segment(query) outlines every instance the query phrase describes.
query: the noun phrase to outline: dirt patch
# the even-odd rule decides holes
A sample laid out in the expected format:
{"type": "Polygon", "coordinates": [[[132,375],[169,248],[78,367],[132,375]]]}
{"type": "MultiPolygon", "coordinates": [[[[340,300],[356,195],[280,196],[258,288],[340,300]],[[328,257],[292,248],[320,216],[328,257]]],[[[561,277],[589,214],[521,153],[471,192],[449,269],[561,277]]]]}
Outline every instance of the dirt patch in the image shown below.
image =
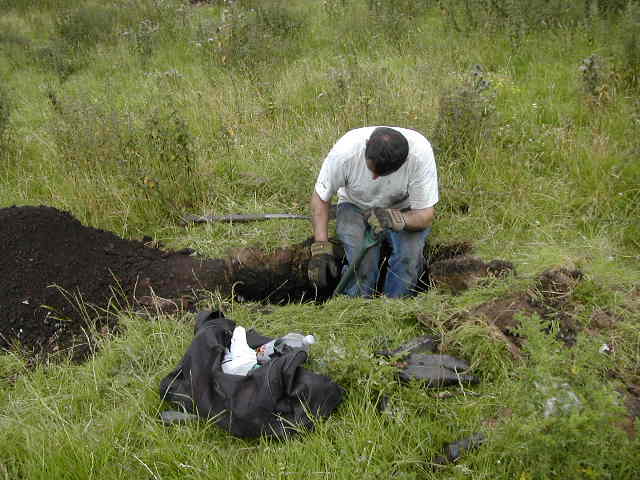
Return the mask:
{"type": "Polygon", "coordinates": [[[432,284],[441,288],[445,288],[456,294],[473,287],[477,285],[481,279],[492,277],[503,277],[511,273],[515,273],[513,265],[509,262],[500,260],[496,260],[486,263],[478,257],[471,256],[466,251],[462,254],[438,259],[429,264],[429,268],[430,280],[432,284]]]}
{"type": "MultiPolygon", "coordinates": [[[[0,348],[9,348],[18,345],[34,353],[34,357],[60,351],[70,351],[74,358],[82,360],[90,350],[90,336],[86,334],[90,326],[99,332],[113,331],[117,325],[117,318],[108,312],[125,308],[167,313],[196,307],[201,292],[217,291],[224,297],[234,296],[239,300],[261,301],[275,304],[305,300],[323,301],[330,296],[334,286],[318,292],[308,281],[309,242],[268,252],[250,248],[232,250],[225,259],[208,259],[195,256],[191,250],[169,251],[156,248],[149,242],[123,239],[110,232],[85,226],[68,213],[47,206],[24,206],[0,209],[0,241],[4,248],[4,254],[0,261],[0,348]]],[[[471,251],[470,243],[461,242],[449,245],[436,245],[425,250],[425,258],[432,263],[448,261],[471,251]]],[[[446,280],[446,268],[438,268],[439,279],[446,280]]]]}
{"type": "MultiPolygon", "coordinates": [[[[462,323],[476,319],[482,319],[488,327],[490,335],[504,342],[515,359],[521,356],[520,348],[523,341],[517,333],[520,316],[536,316],[540,318],[542,326],[550,330],[553,320],[559,324],[558,337],[569,346],[574,345],[579,328],[575,320],[575,306],[572,295],[582,276],[581,271],[564,268],[554,268],[542,272],[536,279],[532,287],[525,291],[517,292],[485,302],[465,312],[453,315],[445,321],[445,328],[454,329],[462,323]]],[[[451,290],[454,294],[477,284],[487,277],[500,277],[513,272],[513,268],[510,263],[498,260],[486,263],[474,257],[466,255],[430,265],[432,281],[436,286],[451,290]]],[[[418,321],[430,328],[437,323],[429,314],[423,313],[417,316],[418,321]]],[[[593,321],[605,322],[614,321],[605,311],[593,321]]]]}
{"type": "Polygon", "coordinates": [[[506,297],[495,299],[479,305],[464,315],[465,318],[473,318],[482,317],[486,319],[489,325],[497,327],[514,345],[521,346],[521,340],[516,331],[519,324],[519,316],[538,316],[549,329],[552,321],[557,321],[559,325],[558,337],[567,345],[574,345],[578,328],[573,316],[572,293],[582,277],[581,271],[562,268],[554,268],[542,272],[535,281],[534,287],[524,292],[515,293],[506,297]]]}
{"type": "Polygon", "coordinates": [[[593,312],[590,318],[590,328],[600,330],[605,330],[609,329],[613,327],[620,321],[621,321],[620,317],[611,312],[607,310],[598,310],[593,312]]]}

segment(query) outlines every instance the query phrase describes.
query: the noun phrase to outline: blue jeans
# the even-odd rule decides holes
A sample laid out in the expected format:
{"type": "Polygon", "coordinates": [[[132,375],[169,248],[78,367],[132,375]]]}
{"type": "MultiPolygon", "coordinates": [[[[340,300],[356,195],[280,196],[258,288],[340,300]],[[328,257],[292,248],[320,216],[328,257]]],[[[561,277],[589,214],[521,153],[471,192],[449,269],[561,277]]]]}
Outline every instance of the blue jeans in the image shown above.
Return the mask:
{"type": "MultiPolygon", "coordinates": [[[[390,229],[383,229],[382,238],[387,240],[391,245],[392,253],[389,259],[384,285],[384,294],[391,298],[399,298],[413,293],[419,276],[424,268],[424,261],[423,250],[431,228],[419,231],[404,231],[396,232],[390,229]]],[[[350,203],[340,203],[337,207],[336,218],[337,234],[344,247],[348,263],[343,270],[343,275],[350,264],[358,255],[364,242],[365,232],[371,228],[367,221],[364,211],[350,203]]],[[[366,253],[356,271],[354,280],[343,290],[346,295],[354,297],[359,296],[370,297],[374,294],[380,271],[379,266],[381,248],[379,244],[371,248],[366,253]]]]}

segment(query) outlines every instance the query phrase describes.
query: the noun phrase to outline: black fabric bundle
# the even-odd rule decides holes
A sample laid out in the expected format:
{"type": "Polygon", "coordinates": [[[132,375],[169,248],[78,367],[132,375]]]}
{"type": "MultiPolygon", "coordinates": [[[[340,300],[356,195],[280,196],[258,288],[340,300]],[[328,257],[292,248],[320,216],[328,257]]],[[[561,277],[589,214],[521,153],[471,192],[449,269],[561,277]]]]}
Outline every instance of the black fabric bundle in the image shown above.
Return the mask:
{"type": "MultiPolygon", "coordinates": [[[[252,371],[246,376],[224,374],[221,364],[236,324],[219,312],[203,311],[198,314],[193,341],[176,369],[160,382],[160,394],[163,399],[178,405],[188,412],[213,421],[222,428],[239,437],[250,438],[262,435],[283,438],[302,429],[312,429],[314,416],[327,418],[342,401],[343,389],[327,377],[302,368],[308,354],[301,350],[293,350],[273,359],[263,366],[252,371]]],[[[251,330],[247,330],[247,343],[254,349],[272,339],[251,330]]]]}

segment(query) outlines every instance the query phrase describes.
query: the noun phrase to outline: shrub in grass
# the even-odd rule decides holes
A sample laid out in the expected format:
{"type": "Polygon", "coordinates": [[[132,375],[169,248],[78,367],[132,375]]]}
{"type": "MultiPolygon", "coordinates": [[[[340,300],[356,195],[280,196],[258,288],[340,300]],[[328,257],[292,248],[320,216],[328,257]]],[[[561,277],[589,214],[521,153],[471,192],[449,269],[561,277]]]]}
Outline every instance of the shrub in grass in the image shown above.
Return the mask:
{"type": "Polygon", "coordinates": [[[168,215],[172,217],[180,213],[184,209],[193,208],[199,195],[200,190],[195,167],[195,157],[192,146],[193,141],[186,123],[177,111],[170,108],[160,108],[150,114],[145,125],[145,145],[141,148],[144,153],[144,160],[140,165],[140,169],[143,174],[143,185],[156,195],[163,216],[168,215]]]}
{"type": "Polygon", "coordinates": [[[365,62],[353,56],[344,56],[339,64],[329,69],[326,74],[327,80],[324,86],[328,105],[336,119],[340,119],[346,127],[356,118],[362,118],[364,124],[387,123],[393,123],[392,115],[395,111],[395,105],[390,101],[388,93],[388,83],[391,73],[387,68],[365,62]]]}
{"type": "Polygon", "coordinates": [[[247,0],[230,2],[223,9],[220,22],[201,27],[200,37],[196,40],[196,46],[203,49],[204,59],[215,64],[245,67],[252,67],[265,62],[273,63],[275,58],[285,57],[290,58],[296,51],[297,39],[305,24],[303,17],[291,11],[279,0],[256,2],[247,0]]]}
{"type": "Polygon", "coordinates": [[[509,33],[513,40],[519,41],[529,32],[577,25],[590,15],[589,0],[585,2],[567,2],[563,0],[494,0],[487,2],[479,2],[472,0],[456,0],[445,5],[445,10],[449,24],[458,31],[467,31],[479,29],[495,32],[500,31],[509,33]]]}
{"type": "Polygon", "coordinates": [[[57,98],[54,92],[49,93],[59,118],[51,127],[62,162],[68,174],[69,181],[78,183],[79,195],[92,198],[96,195],[109,198],[117,205],[116,197],[131,203],[132,222],[143,224],[172,218],[193,206],[202,191],[196,170],[191,136],[187,125],[178,112],[170,107],[161,106],[149,113],[146,119],[138,119],[134,115],[122,113],[94,102],[79,99],[57,98]],[[96,192],[96,185],[103,185],[100,193],[96,192]]]}
{"type": "Polygon", "coordinates": [[[43,69],[51,71],[57,75],[63,81],[73,74],[84,68],[88,62],[87,55],[78,53],[68,44],[63,41],[57,40],[47,45],[34,47],[30,51],[30,55],[36,64],[43,69]]]}
{"type": "Polygon", "coordinates": [[[611,95],[612,76],[606,60],[599,55],[594,54],[584,59],[579,69],[580,69],[583,88],[590,102],[594,104],[600,104],[605,103],[609,100],[611,95]]]}
{"type": "Polygon", "coordinates": [[[636,3],[631,3],[624,13],[621,23],[621,30],[622,44],[619,73],[624,85],[634,91],[640,90],[640,4],[636,3]]]}
{"type": "Polygon", "coordinates": [[[346,7],[352,3],[352,0],[323,0],[322,5],[324,12],[331,18],[336,19],[344,16],[346,7]]]}
{"type": "MultiPolygon", "coordinates": [[[[624,11],[626,7],[633,3],[633,0],[597,0],[596,4],[599,12],[605,15],[614,15],[624,11]]],[[[591,3],[587,1],[586,4],[591,3]]]]}
{"type": "Polygon", "coordinates": [[[151,55],[159,40],[160,25],[150,19],[145,18],[138,22],[138,24],[125,32],[129,39],[132,50],[140,54],[143,58],[147,58],[151,55]]]}
{"type": "Polygon", "coordinates": [[[475,148],[489,132],[491,116],[494,110],[494,96],[482,66],[477,65],[472,68],[471,75],[464,79],[461,85],[445,92],[440,99],[437,123],[432,137],[434,145],[443,153],[454,156],[460,156],[470,147],[475,148]]]}
{"type": "Polygon", "coordinates": [[[401,40],[406,34],[412,30],[411,26],[414,20],[419,16],[424,13],[431,2],[427,0],[418,1],[414,0],[367,0],[369,12],[369,16],[368,20],[370,31],[380,32],[390,39],[396,41],[401,40]]]}
{"type": "Polygon", "coordinates": [[[133,146],[138,133],[133,124],[132,118],[105,107],[104,105],[78,98],[70,99],[65,97],[59,98],[53,90],[48,95],[59,118],[50,126],[63,162],[70,172],[85,172],[89,173],[102,172],[110,174],[129,170],[137,164],[133,146]]]}
{"type": "Polygon", "coordinates": [[[101,6],[82,6],[74,10],[65,11],[57,16],[55,20],[55,27],[58,34],[62,40],[74,48],[85,47],[93,47],[98,43],[112,38],[117,22],[117,10],[101,6]]]}
{"type": "Polygon", "coordinates": [[[264,29],[276,37],[285,38],[289,38],[297,36],[305,26],[304,19],[299,15],[295,14],[284,6],[287,3],[281,0],[261,1],[252,0],[249,4],[250,8],[255,9],[258,22],[263,25],[264,29]]]}

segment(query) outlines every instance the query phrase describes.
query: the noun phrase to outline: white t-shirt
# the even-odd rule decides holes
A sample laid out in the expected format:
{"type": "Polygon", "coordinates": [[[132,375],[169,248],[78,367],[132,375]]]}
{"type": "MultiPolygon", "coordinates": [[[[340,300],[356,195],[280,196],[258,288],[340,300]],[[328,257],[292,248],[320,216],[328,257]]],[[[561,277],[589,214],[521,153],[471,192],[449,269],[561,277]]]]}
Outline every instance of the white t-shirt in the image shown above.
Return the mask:
{"type": "Polygon", "coordinates": [[[400,208],[422,209],[434,206],[439,200],[437,173],[432,147],[426,138],[418,132],[406,128],[390,127],[401,133],[408,140],[409,150],[407,159],[401,168],[391,174],[373,179],[373,175],[366,165],[365,150],[367,141],[376,127],[365,127],[350,131],[337,141],[323,162],[315,187],[315,191],[323,201],[328,202],[334,194],[338,193],[338,203],[347,202],[354,204],[362,209],[378,208],[400,208]]]}

